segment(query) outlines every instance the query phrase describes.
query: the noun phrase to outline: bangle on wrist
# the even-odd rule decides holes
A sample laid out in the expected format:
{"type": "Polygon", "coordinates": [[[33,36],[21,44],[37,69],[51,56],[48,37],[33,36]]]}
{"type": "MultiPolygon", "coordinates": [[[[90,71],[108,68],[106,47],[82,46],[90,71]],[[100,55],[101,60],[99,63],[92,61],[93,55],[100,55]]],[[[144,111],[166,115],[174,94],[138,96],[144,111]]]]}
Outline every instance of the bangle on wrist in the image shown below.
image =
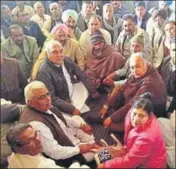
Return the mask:
{"type": "Polygon", "coordinates": [[[103,105],[103,108],[108,109],[108,105],[103,105]]]}

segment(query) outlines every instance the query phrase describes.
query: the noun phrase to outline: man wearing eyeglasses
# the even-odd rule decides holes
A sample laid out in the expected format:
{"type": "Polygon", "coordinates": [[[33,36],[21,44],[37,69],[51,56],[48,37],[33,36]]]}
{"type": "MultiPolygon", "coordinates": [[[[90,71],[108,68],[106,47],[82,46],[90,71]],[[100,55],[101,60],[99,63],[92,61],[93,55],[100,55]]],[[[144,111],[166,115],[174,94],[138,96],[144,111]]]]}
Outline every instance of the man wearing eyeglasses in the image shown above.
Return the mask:
{"type": "Polygon", "coordinates": [[[52,107],[51,102],[51,97],[48,90],[43,82],[39,81],[34,81],[30,83],[25,87],[25,98],[27,106],[24,109],[20,117],[20,122],[26,123],[30,123],[36,130],[40,130],[42,144],[43,146],[43,153],[49,157],[56,160],[57,164],[63,165],[68,167],[73,161],[78,161],[83,163],[92,161],[94,158],[94,153],[90,152],[91,149],[98,148],[95,142],[91,127],[85,123],[85,121],[79,116],[73,116],[71,117],[65,114],[60,112],[56,107],[52,107]]]}
{"type": "MultiPolygon", "coordinates": [[[[34,128],[29,124],[22,123],[18,123],[10,128],[7,133],[7,140],[13,152],[9,158],[9,163],[8,168],[63,168],[63,167],[56,165],[54,161],[48,158],[46,158],[41,154],[43,149],[41,140],[40,135],[40,131],[34,130],[34,128]]],[[[70,168],[73,167],[74,164],[71,165],[70,168]]]]}

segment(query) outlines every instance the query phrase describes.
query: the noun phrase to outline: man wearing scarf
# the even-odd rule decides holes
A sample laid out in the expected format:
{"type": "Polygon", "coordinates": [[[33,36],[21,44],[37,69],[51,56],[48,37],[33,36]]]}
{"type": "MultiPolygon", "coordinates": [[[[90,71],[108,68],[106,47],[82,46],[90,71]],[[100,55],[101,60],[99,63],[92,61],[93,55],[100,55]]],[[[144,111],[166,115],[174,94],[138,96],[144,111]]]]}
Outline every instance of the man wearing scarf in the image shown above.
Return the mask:
{"type": "Polygon", "coordinates": [[[105,43],[105,40],[101,32],[100,31],[96,31],[92,34],[91,39],[92,45],[90,48],[88,53],[86,57],[86,70],[88,74],[91,78],[94,83],[94,84],[97,88],[100,84],[99,82],[103,80],[106,76],[118,69],[122,68],[124,66],[125,60],[120,53],[117,52],[114,47],[111,46],[105,43]]]}
{"type": "Polygon", "coordinates": [[[83,1],[82,4],[82,9],[81,11],[78,15],[78,20],[77,25],[82,32],[85,31],[88,27],[88,23],[92,15],[94,14],[93,9],[93,2],[91,1],[83,1]]]}
{"type": "Polygon", "coordinates": [[[130,49],[130,40],[137,34],[144,34],[144,52],[146,55],[150,55],[151,53],[151,46],[149,36],[144,30],[135,25],[134,20],[132,15],[125,15],[123,18],[123,29],[121,33],[120,33],[116,43],[116,47],[119,52],[127,59],[129,58],[131,54],[130,49]]]}
{"type": "Polygon", "coordinates": [[[101,19],[98,15],[94,15],[90,18],[89,25],[89,26],[87,30],[83,32],[81,36],[79,41],[80,47],[82,51],[84,56],[86,56],[89,48],[91,45],[91,34],[98,30],[102,33],[105,40],[107,44],[111,45],[112,44],[111,41],[111,37],[110,33],[106,30],[102,28],[101,27],[101,19]]]}
{"type": "MultiPolygon", "coordinates": [[[[118,69],[114,72],[109,75],[105,78],[104,83],[110,86],[116,85],[115,86],[123,84],[127,79],[130,73],[130,67],[129,63],[130,57],[126,62],[123,68],[122,69],[118,69]],[[125,78],[124,80],[119,80],[122,79],[125,78]],[[119,81],[114,81],[114,80],[118,80],[119,81]]],[[[144,35],[142,34],[137,35],[139,34],[135,35],[130,41],[130,50],[131,54],[141,52],[143,53],[143,58],[147,60],[152,63],[152,60],[150,55],[146,55],[143,51],[144,51],[144,35]]]]}
{"type": "Polygon", "coordinates": [[[167,16],[167,14],[165,10],[161,9],[157,10],[155,10],[152,14],[152,18],[154,22],[154,25],[152,30],[150,31],[148,31],[150,37],[151,43],[150,41],[152,48],[152,60],[155,68],[159,68],[160,64],[161,66],[162,61],[165,56],[164,39],[165,39],[164,30],[164,24],[166,20],[167,16]]]}
{"type": "Polygon", "coordinates": [[[106,3],[103,7],[103,15],[102,22],[103,26],[102,27],[110,32],[112,41],[112,44],[115,44],[117,40],[117,39],[122,27],[122,19],[117,16],[114,16],[113,13],[113,7],[109,2],[107,5],[106,3]]]}

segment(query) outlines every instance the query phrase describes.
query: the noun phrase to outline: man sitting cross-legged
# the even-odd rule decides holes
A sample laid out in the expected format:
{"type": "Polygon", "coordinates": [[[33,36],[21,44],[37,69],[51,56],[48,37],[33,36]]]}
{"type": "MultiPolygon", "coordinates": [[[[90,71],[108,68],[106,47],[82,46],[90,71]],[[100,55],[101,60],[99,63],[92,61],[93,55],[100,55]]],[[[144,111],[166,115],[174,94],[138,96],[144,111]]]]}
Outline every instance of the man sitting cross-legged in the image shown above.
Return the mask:
{"type": "Polygon", "coordinates": [[[94,85],[98,88],[101,84],[100,80],[101,81],[108,75],[116,70],[120,69],[124,66],[125,62],[125,60],[123,56],[118,52],[116,50],[113,46],[111,46],[106,43],[102,33],[98,30],[94,32],[91,37],[91,47],[89,48],[88,53],[86,57],[86,71],[94,83],[94,85]]]}
{"type": "Polygon", "coordinates": [[[20,117],[20,122],[29,123],[33,126],[35,130],[41,130],[41,139],[43,147],[43,153],[49,157],[56,160],[58,164],[66,165],[66,166],[71,164],[73,160],[81,162],[91,162],[94,158],[94,153],[90,152],[91,149],[98,148],[95,142],[91,127],[85,123],[85,121],[79,116],[73,116],[71,117],[65,114],[60,112],[60,110],[55,107],[52,107],[51,101],[51,97],[47,88],[43,82],[37,81],[33,81],[26,86],[25,91],[25,99],[27,104],[22,113],[20,117]]]}
{"type": "MultiPolygon", "coordinates": [[[[45,43],[53,39],[61,43],[63,48],[63,55],[66,56],[70,57],[83,71],[85,67],[85,59],[83,55],[79,46],[79,43],[75,40],[69,37],[69,28],[64,24],[57,24],[52,30],[50,34],[46,40],[45,43]]],[[[44,44],[44,46],[43,49],[35,63],[33,67],[32,74],[32,79],[35,79],[36,77],[36,75],[41,64],[45,59],[47,55],[46,49],[44,44]]]]}
{"type": "Polygon", "coordinates": [[[148,61],[143,58],[142,53],[135,53],[133,54],[132,54],[129,61],[131,73],[126,82],[122,85],[121,84],[120,89],[116,90],[118,91],[111,94],[111,97],[108,98],[106,103],[103,106],[105,110],[112,108],[115,110],[112,114],[106,114],[105,112],[101,111],[100,112],[101,116],[105,116],[102,120],[105,118],[104,125],[107,127],[114,127],[110,125],[116,124],[116,131],[124,131],[124,121],[126,114],[130,109],[132,104],[136,98],[143,94],[147,92],[151,93],[152,101],[154,105],[154,112],[157,117],[165,116],[166,100],[166,87],[162,78],[158,72],[157,71],[148,61]]]}
{"type": "Polygon", "coordinates": [[[83,113],[89,111],[88,107],[85,103],[88,97],[89,93],[92,98],[94,98],[98,97],[98,94],[92,83],[92,82],[86,74],[86,73],[81,70],[71,59],[71,58],[64,56],[63,51],[63,47],[58,41],[52,40],[46,44],[47,56],[45,59],[45,61],[41,66],[38,72],[36,79],[41,81],[45,83],[51,95],[52,100],[52,104],[57,107],[64,112],[73,115],[83,113]]]}

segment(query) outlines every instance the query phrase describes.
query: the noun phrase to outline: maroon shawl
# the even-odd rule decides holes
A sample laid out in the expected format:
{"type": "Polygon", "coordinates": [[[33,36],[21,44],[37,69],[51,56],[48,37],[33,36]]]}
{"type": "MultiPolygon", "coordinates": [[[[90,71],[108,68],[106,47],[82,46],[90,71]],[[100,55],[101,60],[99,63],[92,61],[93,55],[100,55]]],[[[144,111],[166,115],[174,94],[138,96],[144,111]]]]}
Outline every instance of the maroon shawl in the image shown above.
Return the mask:
{"type": "Polygon", "coordinates": [[[96,78],[100,79],[107,76],[113,72],[117,70],[122,68],[124,66],[125,62],[125,60],[121,54],[117,52],[115,48],[109,45],[105,45],[104,49],[103,50],[103,55],[102,53],[101,57],[97,57],[92,54],[92,47],[90,48],[86,57],[86,70],[89,75],[94,77],[91,77],[91,79],[93,78],[98,79],[96,78]]]}

